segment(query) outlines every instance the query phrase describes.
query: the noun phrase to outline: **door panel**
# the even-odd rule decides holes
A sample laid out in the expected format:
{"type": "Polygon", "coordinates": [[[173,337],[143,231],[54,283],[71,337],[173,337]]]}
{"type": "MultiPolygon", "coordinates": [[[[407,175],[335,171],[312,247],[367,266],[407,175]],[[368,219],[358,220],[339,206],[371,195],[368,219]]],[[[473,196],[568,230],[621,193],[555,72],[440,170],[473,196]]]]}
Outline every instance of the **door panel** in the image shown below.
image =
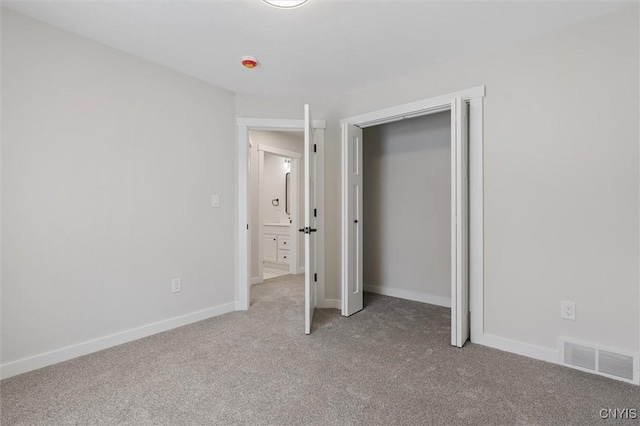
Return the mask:
{"type": "Polygon", "coordinates": [[[451,245],[452,265],[451,278],[452,282],[451,341],[452,345],[462,347],[469,338],[469,304],[468,283],[469,279],[468,268],[468,222],[469,218],[468,207],[468,105],[460,98],[456,98],[452,101],[451,116],[452,133],[451,154],[451,216],[451,245]]]}
{"type": "Polygon", "coordinates": [[[343,159],[343,186],[344,190],[343,209],[343,236],[342,307],[342,316],[349,316],[363,309],[363,259],[362,254],[363,250],[362,219],[362,152],[363,130],[351,124],[342,124],[343,159]]]}
{"type": "Polygon", "coordinates": [[[304,188],[305,192],[304,201],[304,221],[305,243],[305,333],[310,334],[316,300],[315,276],[316,270],[315,254],[316,246],[316,223],[314,215],[315,201],[315,169],[314,136],[313,123],[311,117],[309,105],[304,105],[304,159],[305,171],[304,188]]]}

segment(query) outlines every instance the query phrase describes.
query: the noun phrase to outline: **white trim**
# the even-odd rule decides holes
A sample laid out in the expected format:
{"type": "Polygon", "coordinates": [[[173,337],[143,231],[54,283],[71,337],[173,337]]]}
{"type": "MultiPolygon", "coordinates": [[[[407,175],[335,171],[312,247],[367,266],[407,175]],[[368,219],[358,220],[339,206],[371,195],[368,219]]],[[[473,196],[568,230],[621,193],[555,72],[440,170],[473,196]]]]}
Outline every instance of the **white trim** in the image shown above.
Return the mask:
{"type": "Polygon", "coordinates": [[[341,300],[337,299],[319,299],[316,306],[317,308],[332,309],[341,309],[341,300]]]}
{"type": "MultiPolygon", "coordinates": [[[[316,302],[325,300],[325,214],[324,181],[324,159],[325,157],[324,128],[319,128],[315,130],[315,137],[314,141],[317,149],[316,154],[316,162],[315,193],[317,213],[316,224],[317,231],[315,237],[317,246],[322,248],[322,250],[315,250],[316,260],[316,268],[318,276],[316,284],[316,302]]],[[[301,268],[304,273],[304,261],[301,268]]]]}
{"type": "Polygon", "coordinates": [[[293,253],[290,264],[289,272],[294,274],[301,262],[304,263],[304,259],[301,259],[299,247],[303,244],[303,239],[298,231],[300,223],[304,223],[304,209],[300,209],[301,193],[300,188],[300,184],[303,178],[301,171],[302,156],[299,158],[293,158],[291,164],[290,173],[291,171],[291,200],[296,201],[291,203],[289,216],[291,217],[290,232],[291,252],[293,253]]]}
{"type": "Polygon", "coordinates": [[[384,286],[377,286],[368,284],[364,284],[364,291],[382,295],[434,305],[451,308],[451,299],[448,297],[435,296],[423,293],[384,286]]]}
{"type": "Polygon", "coordinates": [[[300,153],[287,150],[280,148],[267,145],[263,144],[258,144],[257,150],[266,152],[280,156],[293,158],[300,159],[303,157],[300,153]]]}
{"type": "Polygon", "coordinates": [[[236,147],[237,161],[237,180],[236,193],[242,195],[237,197],[236,234],[236,271],[235,302],[236,310],[248,310],[250,303],[250,295],[249,291],[251,262],[250,249],[251,245],[249,227],[251,220],[249,198],[250,193],[249,178],[250,174],[249,167],[250,161],[249,138],[249,132],[247,126],[238,126],[237,138],[239,142],[236,147]],[[245,283],[241,286],[239,283],[245,283]]]}
{"type": "MultiPolygon", "coordinates": [[[[296,131],[304,131],[304,120],[249,118],[237,117],[236,121],[237,127],[237,149],[236,153],[237,167],[236,191],[238,198],[237,204],[236,241],[236,271],[235,294],[235,310],[247,310],[250,305],[250,290],[251,281],[250,277],[251,259],[250,253],[251,247],[251,234],[247,228],[251,218],[249,206],[250,189],[248,184],[249,170],[249,130],[296,131]]],[[[324,224],[324,131],[327,123],[323,120],[313,120],[313,128],[317,131],[315,140],[319,151],[316,160],[316,183],[321,182],[322,190],[322,199],[317,195],[318,221],[324,224]]],[[[324,276],[325,254],[324,250],[316,250],[316,261],[318,276],[317,288],[321,288],[320,293],[324,295],[324,276]]],[[[316,238],[320,241],[324,241],[324,227],[318,227],[316,238]]]]}
{"type": "Polygon", "coordinates": [[[341,124],[348,123],[364,128],[372,126],[391,122],[449,110],[451,106],[451,99],[459,97],[466,101],[477,98],[481,98],[485,96],[486,89],[484,85],[469,89],[405,104],[399,105],[384,109],[347,118],[341,120],[341,124]]]}
{"type": "MultiPolygon", "coordinates": [[[[258,275],[263,278],[264,276],[264,230],[265,232],[263,217],[260,207],[262,200],[262,192],[264,168],[264,151],[257,149],[258,159],[258,177],[257,194],[252,194],[250,185],[249,194],[248,194],[250,201],[252,197],[257,200],[257,208],[249,202],[248,206],[252,214],[257,212],[258,220],[258,234],[257,238],[258,248],[258,275]]],[[[248,251],[250,270],[252,265],[251,252],[251,244],[248,251]]],[[[249,170],[255,170],[255,165],[250,161],[249,170]]],[[[251,228],[248,233],[249,235],[249,240],[253,241],[251,228]]]]}
{"type": "Polygon", "coordinates": [[[469,106],[469,227],[469,295],[470,317],[470,340],[475,343],[475,336],[481,336],[484,332],[484,236],[483,160],[483,98],[470,99],[469,106]]]}
{"type": "Polygon", "coordinates": [[[264,281],[263,280],[262,276],[258,276],[256,277],[252,277],[251,280],[251,286],[258,284],[260,284],[264,281]]]}
{"type": "Polygon", "coordinates": [[[203,320],[234,311],[234,303],[228,303],[214,307],[171,318],[87,341],[26,358],[6,363],[1,365],[0,377],[3,379],[55,364],[126,343],[203,320]]]}
{"type": "MultiPolygon", "coordinates": [[[[251,128],[251,130],[265,130],[288,131],[304,131],[304,120],[276,119],[254,118],[249,118],[240,117],[236,118],[237,127],[244,127],[251,128]]],[[[313,129],[326,129],[326,120],[313,120],[313,129]]]]}
{"type": "MultiPolygon", "coordinates": [[[[349,123],[357,126],[363,127],[450,110],[451,106],[451,100],[458,96],[469,103],[469,249],[469,306],[471,318],[470,340],[475,343],[480,343],[484,336],[484,224],[483,213],[484,209],[483,188],[483,98],[486,92],[485,85],[443,95],[346,118],[341,120],[341,124],[349,123]]],[[[341,285],[343,294],[347,275],[345,269],[344,255],[346,251],[346,238],[343,225],[341,233],[341,246],[343,262],[341,276],[341,285]]],[[[345,155],[346,147],[343,142],[342,151],[342,181],[341,188],[343,200],[346,189],[345,170],[345,155]]],[[[342,206],[342,214],[345,215],[345,205],[344,200],[342,206]]]]}
{"type": "Polygon", "coordinates": [[[475,343],[508,352],[524,356],[535,359],[557,364],[558,356],[558,351],[555,349],[543,347],[488,334],[484,334],[481,336],[476,336],[474,344],[475,343]]]}

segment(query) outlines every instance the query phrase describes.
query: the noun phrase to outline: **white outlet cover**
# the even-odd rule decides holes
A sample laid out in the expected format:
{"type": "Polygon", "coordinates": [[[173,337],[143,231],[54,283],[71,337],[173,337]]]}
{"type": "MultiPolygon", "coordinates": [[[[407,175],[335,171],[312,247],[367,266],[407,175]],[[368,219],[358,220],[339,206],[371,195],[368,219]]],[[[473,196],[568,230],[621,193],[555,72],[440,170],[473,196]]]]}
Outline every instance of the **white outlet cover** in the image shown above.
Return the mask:
{"type": "Polygon", "coordinates": [[[181,290],[181,279],[179,278],[177,278],[172,280],[172,285],[171,287],[172,293],[180,292],[181,290]]]}
{"type": "Polygon", "coordinates": [[[211,203],[212,207],[218,207],[220,206],[219,195],[217,194],[212,194],[211,199],[211,203]]]}
{"type": "Polygon", "coordinates": [[[560,314],[562,319],[574,320],[576,319],[575,315],[576,311],[575,303],[570,301],[561,301],[561,310],[560,314]]]}

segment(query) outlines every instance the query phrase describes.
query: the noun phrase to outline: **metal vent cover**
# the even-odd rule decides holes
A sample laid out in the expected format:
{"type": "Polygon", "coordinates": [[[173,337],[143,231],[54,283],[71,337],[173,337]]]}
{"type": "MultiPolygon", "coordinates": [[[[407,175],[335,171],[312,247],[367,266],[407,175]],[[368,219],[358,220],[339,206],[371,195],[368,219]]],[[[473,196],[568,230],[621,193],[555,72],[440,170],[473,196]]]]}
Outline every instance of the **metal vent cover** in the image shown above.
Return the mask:
{"type": "Polygon", "coordinates": [[[599,372],[622,378],[629,380],[633,380],[633,357],[602,350],[598,350],[598,370],[599,372]]]}
{"type": "Polygon", "coordinates": [[[591,347],[584,346],[568,342],[564,342],[564,363],[591,370],[596,370],[596,349],[591,347]]]}
{"type": "Polygon", "coordinates": [[[559,363],[596,374],[640,385],[640,358],[634,354],[622,353],[615,351],[610,348],[605,349],[582,342],[580,344],[562,339],[560,339],[559,363]]]}

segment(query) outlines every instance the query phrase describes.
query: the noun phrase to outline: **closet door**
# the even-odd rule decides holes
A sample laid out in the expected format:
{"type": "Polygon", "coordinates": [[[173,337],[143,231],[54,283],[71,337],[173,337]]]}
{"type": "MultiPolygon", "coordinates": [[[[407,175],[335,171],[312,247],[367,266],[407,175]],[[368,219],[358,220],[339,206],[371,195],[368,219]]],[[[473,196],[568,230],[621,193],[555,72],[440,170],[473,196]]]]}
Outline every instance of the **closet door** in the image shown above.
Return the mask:
{"type": "Polygon", "coordinates": [[[343,161],[342,169],[343,183],[343,194],[342,227],[343,231],[342,252],[343,256],[342,263],[342,316],[349,316],[363,309],[363,257],[362,210],[362,179],[363,133],[362,129],[350,124],[344,123],[342,127],[343,161]]]}
{"type": "Polygon", "coordinates": [[[451,298],[452,302],[451,317],[451,344],[461,348],[469,338],[470,325],[469,321],[468,250],[468,222],[469,218],[468,203],[468,106],[460,97],[452,100],[451,117],[452,134],[451,149],[451,279],[451,298]]]}

